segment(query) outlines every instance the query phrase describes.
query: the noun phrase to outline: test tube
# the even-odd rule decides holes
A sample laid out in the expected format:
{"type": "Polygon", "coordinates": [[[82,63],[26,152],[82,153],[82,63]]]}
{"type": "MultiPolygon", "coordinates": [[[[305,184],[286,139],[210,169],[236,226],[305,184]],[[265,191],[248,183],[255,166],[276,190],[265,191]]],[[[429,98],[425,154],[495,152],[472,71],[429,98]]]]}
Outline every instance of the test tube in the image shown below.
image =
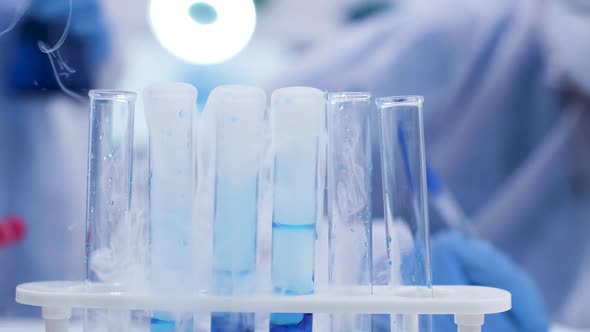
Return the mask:
{"type": "MultiPolygon", "coordinates": [[[[192,119],[196,111],[197,90],[190,84],[173,82],[156,84],[146,87],[143,94],[143,98],[149,136],[149,212],[150,220],[151,284],[153,292],[174,296],[196,293],[196,266],[197,262],[194,243],[195,233],[192,220],[193,212],[194,164],[192,119]]],[[[152,312],[151,323],[151,331],[156,332],[179,331],[185,332],[193,330],[192,315],[185,313],[152,312]]]]}
{"type": "MultiPolygon", "coordinates": [[[[275,90],[271,98],[271,123],[273,143],[274,165],[272,241],[271,274],[273,289],[276,294],[292,296],[314,293],[314,260],[316,232],[316,222],[322,212],[324,191],[322,184],[324,175],[323,164],[325,157],[324,139],[325,131],[325,94],[320,90],[307,87],[292,87],[275,90]]],[[[312,331],[312,313],[272,313],[270,320],[270,331],[312,331]]]]}
{"type": "MultiPolygon", "coordinates": [[[[401,96],[375,99],[379,110],[384,204],[384,214],[386,225],[387,264],[389,268],[389,282],[393,292],[401,292],[404,296],[427,297],[432,296],[432,291],[429,249],[429,226],[427,204],[427,189],[422,110],[423,98],[419,96],[401,96]]],[[[413,315],[390,315],[391,332],[422,332],[431,331],[430,317],[413,315]]]]}
{"type": "MultiPolygon", "coordinates": [[[[111,90],[91,90],[89,94],[90,102],[89,152],[87,182],[86,233],[85,259],[86,263],[86,280],[89,287],[96,283],[106,284],[114,290],[120,287],[130,287],[134,281],[129,279],[130,268],[136,264],[132,252],[130,215],[133,133],[135,93],[111,90]]],[[[84,328],[85,332],[100,331],[127,331],[130,323],[130,312],[104,309],[87,309],[84,316],[84,328]]]]}
{"type": "MultiPolygon", "coordinates": [[[[256,268],[258,205],[258,184],[267,127],[266,102],[266,95],[262,89],[248,86],[228,85],[215,88],[210,94],[205,108],[206,116],[214,115],[215,182],[214,187],[215,192],[213,232],[213,293],[220,295],[243,295],[253,292],[256,285],[256,268]]],[[[215,312],[211,318],[211,330],[218,332],[237,332],[254,331],[255,321],[254,313],[231,313],[215,312]]]]}
{"type": "MultiPolygon", "coordinates": [[[[371,173],[372,169],[371,152],[370,118],[373,107],[370,94],[365,92],[340,92],[327,94],[328,141],[328,189],[329,249],[329,284],[332,289],[343,291],[354,289],[355,293],[368,295],[372,294],[372,239],[371,206],[371,173]]],[[[331,331],[371,331],[371,315],[333,314],[330,319],[331,331]]]]}

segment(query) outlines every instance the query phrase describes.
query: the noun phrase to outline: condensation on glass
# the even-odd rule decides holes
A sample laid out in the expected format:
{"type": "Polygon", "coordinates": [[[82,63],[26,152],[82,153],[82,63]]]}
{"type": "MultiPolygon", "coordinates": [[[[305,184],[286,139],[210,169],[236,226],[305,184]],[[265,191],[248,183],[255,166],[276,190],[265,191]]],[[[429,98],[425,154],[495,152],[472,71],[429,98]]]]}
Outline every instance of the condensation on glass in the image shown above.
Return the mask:
{"type": "MultiPolygon", "coordinates": [[[[138,284],[137,269],[141,262],[137,258],[132,244],[134,237],[130,215],[133,134],[135,93],[131,92],[108,90],[93,90],[89,92],[90,102],[89,155],[88,163],[87,188],[86,250],[85,254],[86,266],[86,280],[90,283],[103,283],[112,288],[128,288],[138,284]]],[[[131,316],[129,311],[117,310],[96,310],[86,310],[84,326],[85,331],[124,331],[131,325],[131,316]]]]}
{"type": "MultiPolygon", "coordinates": [[[[328,178],[329,259],[329,286],[336,290],[359,289],[366,295],[372,294],[372,249],[371,194],[371,143],[370,126],[371,112],[374,108],[370,94],[365,92],[339,92],[327,94],[328,144],[327,172],[328,178]]],[[[371,331],[371,315],[333,314],[330,319],[331,331],[371,331]]]]}
{"type": "MultiPolygon", "coordinates": [[[[419,96],[400,96],[375,99],[379,113],[384,205],[384,214],[386,225],[387,263],[389,275],[389,284],[394,291],[404,290],[404,294],[411,296],[432,296],[429,248],[429,230],[423,124],[422,106],[423,98],[419,96]]],[[[420,317],[409,315],[391,315],[391,331],[431,331],[430,317],[420,317]]]]}

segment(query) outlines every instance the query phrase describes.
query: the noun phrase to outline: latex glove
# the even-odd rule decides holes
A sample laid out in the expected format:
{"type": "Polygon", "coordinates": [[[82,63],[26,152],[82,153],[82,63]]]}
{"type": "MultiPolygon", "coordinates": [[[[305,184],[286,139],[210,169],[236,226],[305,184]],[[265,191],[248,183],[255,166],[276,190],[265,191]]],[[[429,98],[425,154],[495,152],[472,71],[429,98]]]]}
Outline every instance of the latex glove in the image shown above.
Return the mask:
{"type": "MultiPolygon", "coordinates": [[[[543,301],[530,278],[512,262],[509,258],[486,242],[480,240],[469,238],[457,232],[445,232],[431,238],[431,263],[433,275],[433,285],[474,285],[495,287],[507,290],[512,293],[512,311],[500,314],[486,315],[482,332],[541,332],[548,331],[548,320],[543,301]]],[[[433,315],[434,332],[453,332],[458,331],[452,315],[433,315]]],[[[389,315],[375,315],[373,321],[373,331],[389,331],[389,315]]],[[[387,284],[386,260],[384,256],[377,268],[375,284],[387,284]]]]}
{"type": "MultiPolygon", "coordinates": [[[[512,295],[512,310],[503,314],[486,315],[483,331],[492,332],[498,331],[507,332],[539,332],[548,331],[549,327],[548,318],[543,301],[532,280],[506,256],[486,242],[470,238],[456,232],[446,232],[433,237],[431,243],[431,259],[433,275],[433,284],[438,285],[475,285],[496,287],[510,291],[512,295]]],[[[435,332],[457,331],[452,316],[434,316],[435,332]]]]}

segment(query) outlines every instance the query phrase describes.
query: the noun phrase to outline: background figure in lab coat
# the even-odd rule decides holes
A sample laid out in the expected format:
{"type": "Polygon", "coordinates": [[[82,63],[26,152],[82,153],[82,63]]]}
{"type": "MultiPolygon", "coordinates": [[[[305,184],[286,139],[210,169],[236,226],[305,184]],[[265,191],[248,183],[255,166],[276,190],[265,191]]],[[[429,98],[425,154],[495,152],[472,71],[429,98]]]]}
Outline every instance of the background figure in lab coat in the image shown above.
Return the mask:
{"type": "MultiPolygon", "coordinates": [[[[590,5],[585,1],[563,0],[544,1],[530,0],[513,1],[445,0],[441,1],[411,1],[347,27],[312,51],[267,86],[310,85],[325,89],[370,91],[376,96],[420,94],[425,96],[425,126],[427,157],[464,209],[483,237],[505,252],[532,276],[542,292],[552,318],[576,326],[590,327],[590,322],[584,313],[590,294],[575,296],[590,280],[590,244],[586,238],[590,231],[590,112],[588,101],[590,93],[590,45],[582,40],[590,40],[590,5]],[[577,300],[575,307],[567,304],[577,300]]],[[[479,259],[456,254],[458,250],[470,251],[469,247],[483,245],[478,241],[462,241],[461,236],[440,233],[433,238],[433,274],[435,283],[476,283],[518,289],[522,274],[512,267],[504,271],[499,266],[468,264],[460,260],[479,259]],[[498,283],[494,276],[514,284],[498,283]]],[[[542,315],[542,306],[535,306],[538,310],[512,313],[521,316],[514,320],[513,331],[536,331],[539,325],[522,323],[542,315]]],[[[374,182],[374,209],[377,215],[382,208],[380,177],[376,176],[374,182]]],[[[481,249],[491,257],[480,257],[481,261],[497,262],[498,250],[481,249]]],[[[488,330],[508,331],[504,325],[493,325],[493,315],[486,325],[488,330]]],[[[444,228],[434,212],[432,222],[435,233],[444,228]]],[[[521,296],[535,296],[533,290],[521,296]]]]}
{"type": "MultiPolygon", "coordinates": [[[[9,216],[18,216],[27,224],[28,234],[20,243],[0,248],[0,316],[39,313],[32,307],[19,305],[14,302],[14,291],[17,284],[37,280],[82,279],[84,275],[83,255],[84,241],[85,173],[87,154],[87,105],[66,96],[57,82],[48,56],[39,50],[39,40],[53,47],[62,35],[68,19],[70,1],[66,0],[47,1],[43,0],[27,1],[9,0],[0,7],[0,30],[15,19],[15,8],[6,4],[23,5],[23,9],[28,8],[13,29],[0,36],[0,130],[0,221],[9,216]]],[[[84,97],[93,80],[94,69],[108,53],[106,34],[96,0],[78,0],[73,2],[70,30],[64,43],[53,55],[56,71],[65,87],[84,97]]]]}

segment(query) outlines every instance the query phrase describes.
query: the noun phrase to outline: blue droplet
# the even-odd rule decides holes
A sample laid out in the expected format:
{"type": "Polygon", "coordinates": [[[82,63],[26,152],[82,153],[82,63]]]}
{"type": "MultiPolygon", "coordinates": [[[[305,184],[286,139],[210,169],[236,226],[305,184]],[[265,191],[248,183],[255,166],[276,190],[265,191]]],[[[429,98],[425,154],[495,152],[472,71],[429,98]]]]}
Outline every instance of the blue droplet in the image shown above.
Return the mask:
{"type": "Polygon", "coordinates": [[[236,123],[238,119],[236,116],[232,116],[230,119],[231,124],[232,123],[236,123]]]}
{"type": "Polygon", "coordinates": [[[183,119],[185,117],[185,113],[184,111],[180,111],[178,114],[179,118],[183,119]]]}
{"type": "Polygon", "coordinates": [[[284,101],[286,105],[287,104],[291,104],[293,102],[292,99],[293,98],[287,97],[286,97],[284,101]]]}
{"type": "Polygon", "coordinates": [[[387,242],[390,243],[392,242],[392,237],[388,235],[387,238],[387,242]]]}
{"type": "Polygon", "coordinates": [[[372,171],[373,169],[373,163],[371,163],[373,162],[369,163],[368,167],[369,171],[372,171]]]}
{"type": "Polygon", "coordinates": [[[387,263],[390,267],[392,265],[392,261],[389,259],[388,258],[387,263]]]}

